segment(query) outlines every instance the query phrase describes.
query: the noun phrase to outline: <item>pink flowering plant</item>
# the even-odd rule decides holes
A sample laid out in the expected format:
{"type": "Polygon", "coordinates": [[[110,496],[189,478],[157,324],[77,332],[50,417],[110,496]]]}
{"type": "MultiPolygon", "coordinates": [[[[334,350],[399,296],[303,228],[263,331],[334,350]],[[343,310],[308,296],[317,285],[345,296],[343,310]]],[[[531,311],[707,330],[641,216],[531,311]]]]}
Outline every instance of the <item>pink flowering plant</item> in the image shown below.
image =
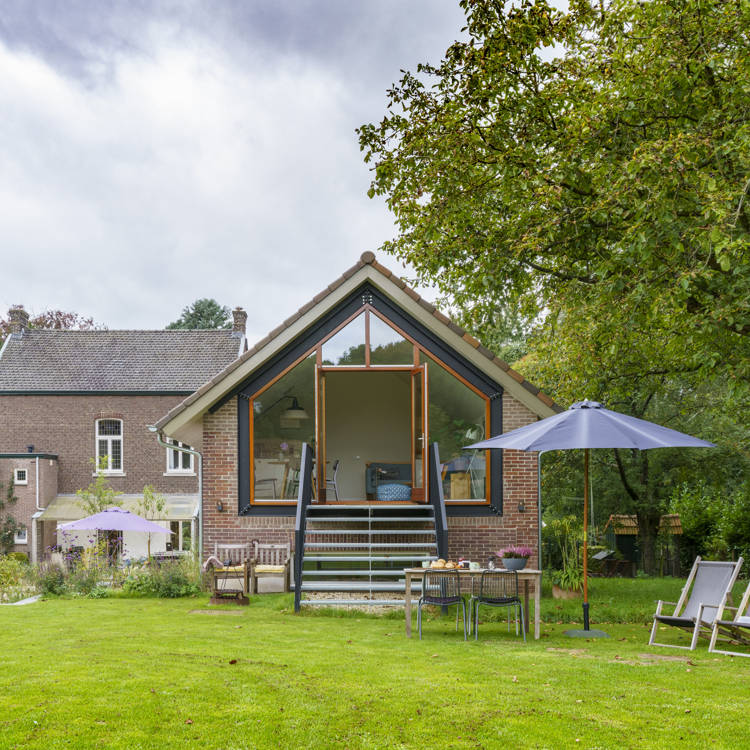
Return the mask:
{"type": "Polygon", "coordinates": [[[500,558],[519,559],[529,559],[532,555],[532,550],[526,546],[511,546],[497,551],[496,553],[500,558]]]}

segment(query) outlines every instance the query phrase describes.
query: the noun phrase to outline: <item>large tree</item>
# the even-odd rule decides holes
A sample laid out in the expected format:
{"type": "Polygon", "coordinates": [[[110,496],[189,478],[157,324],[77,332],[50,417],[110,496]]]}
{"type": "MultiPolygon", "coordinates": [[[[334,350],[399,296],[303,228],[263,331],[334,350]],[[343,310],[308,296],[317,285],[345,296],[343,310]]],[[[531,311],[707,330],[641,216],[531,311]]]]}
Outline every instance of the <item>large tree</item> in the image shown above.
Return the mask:
{"type": "Polygon", "coordinates": [[[490,0],[461,0],[468,18],[465,39],[454,44],[438,66],[422,65],[389,91],[391,111],[380,124],[360,128],[360,145],[376,171],[370,194],[386,195],[400,233],[384,247],[413,266],[420,282],[436,284],[472,328],[479,331],[497,305],[520,306],[529,315],[541,315],[548,336],[565,335],[584,344],[577,353],[577,372],[594,376],[603,368],[625,378],[621,353],[635,339],[653,352],[639,376],[696,374],[702,379],[722,378],[731,393],[747,392],[750,376],[750,65],[750,7],[746,0],[617,0],[607,3],[572,2],[566,14],[542,0],[522,2],[518,8],[490,0]]]}
{"type": "Polygon", "coordinates": [[[216,300],[206,298],[197,300],[191,305],[184,308],[179,319],[167,325],[165,329],[227,329],[232,327],[232,320],[230,308],[219,304],[216,300]]]}

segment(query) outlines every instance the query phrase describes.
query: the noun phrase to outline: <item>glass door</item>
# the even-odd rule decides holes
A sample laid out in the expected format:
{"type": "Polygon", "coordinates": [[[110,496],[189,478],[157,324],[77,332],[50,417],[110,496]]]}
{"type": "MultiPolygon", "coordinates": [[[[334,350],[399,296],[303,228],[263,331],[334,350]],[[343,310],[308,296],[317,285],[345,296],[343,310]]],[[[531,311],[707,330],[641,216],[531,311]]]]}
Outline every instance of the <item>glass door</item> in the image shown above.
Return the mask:
{"type": "Polygon", "coordinates": [[[427,459],[426,455],[428,434],[428,409],[427,364],[411,369],[412,434],[412,502],[427,502],[428,495],[427,459]]]}
{"type": "Polygon", "coordinates": [[[325,447],[326,443],[325,416],[325,371],[316,364],[316,377],[315,381],[316,391],[316,459],[315,474],[317,489],[317,502],[326,503],[326,452],[325,447]]]}

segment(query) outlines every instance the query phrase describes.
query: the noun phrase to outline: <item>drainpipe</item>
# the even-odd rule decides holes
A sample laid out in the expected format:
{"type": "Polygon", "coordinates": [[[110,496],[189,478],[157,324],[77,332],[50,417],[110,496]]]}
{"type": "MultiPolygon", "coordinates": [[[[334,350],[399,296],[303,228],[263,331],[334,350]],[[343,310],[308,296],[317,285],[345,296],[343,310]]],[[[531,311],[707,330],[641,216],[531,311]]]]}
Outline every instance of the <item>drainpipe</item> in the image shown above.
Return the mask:
{"type": "Polygon", "coordinates": [[[168,449],[187,453],[196,456],[198,460],[198,491],[199,497],[198,516],[199,558],[202,565],[203,559],[203,458],[201,453],[197,451],[173,444],[167,443],[163,440],[163,433],[156,426],[148,425],[148,429],[152,432],[156,433],[158,444],[168,449]]]}
{"type": "Polygon", "coordinates": [[[542,550],[542,494],[541,471],[541,456],[548,451],[539,451],[537,459],[538,461],[538,563],[539,569],[541,572],[543,559],[542,550]]]}
{"type": "Polygon", "coordinates": [[[37,564],[38,560],[37,548],[38,546],[38,518],[44,509],[40,505],[39,472],[39,455],[35,460],[35,479],[36,483],[35,487],[36,501],[36,513],[33,514],[32,519],[30,559],[32,564],[37,564]]]}

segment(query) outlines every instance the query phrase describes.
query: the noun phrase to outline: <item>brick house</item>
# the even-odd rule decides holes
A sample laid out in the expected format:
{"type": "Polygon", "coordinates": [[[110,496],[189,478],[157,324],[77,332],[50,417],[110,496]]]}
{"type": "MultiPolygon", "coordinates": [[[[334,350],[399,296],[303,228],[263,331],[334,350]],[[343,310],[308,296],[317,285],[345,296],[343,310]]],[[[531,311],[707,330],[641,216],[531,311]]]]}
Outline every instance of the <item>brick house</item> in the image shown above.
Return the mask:
{"type": "MultiPolygon", "coordinates": [[[[106,455],[106,474],[112,489],[122,493],[123,506],[133,511],[147,484],[168,497],[162,525],[174,531],[174,549],[185,546],[198,512],[198,476],[191,455],[157,446],[147,427],[244,352],[246,313],[238,308],[234,314],[234,330],[73,331],[29,329],[27,311],[17,308],[10,310],[11,331],[0,351],[0,480],[7,489],[12,478],[17,502],[0,513],[0,524],[10,514],[18,524],[14,547],[36,561],[44,549],[63,542],[56,535],[57,525],[86,515],[76,504],[76,490],[87,488],[94,480],[98,469],[91,460],[106,455]]],[[[124,541],[131,555],[144,554],[146,542],[137,535],[124,541]]],[[[152,551],[165,550],[166,536],[152,541],[152,551]]]]}
{"type": "Polygon", "coordinates": [[[312,552],[324,547],[350,568],[359,560],[375,560],[374,546],[390,548],[395,561],[462,556],[481,561],[504,544],[526,544],[535,551],[530,565],[538,565],[539,518],[536,453],[464,451],[464,445],[520,427],[561,411],[556,404],[376,261],[373,253],[364,253],[361,260],[268,335],[154,423],[162,437],[202,446],[203,488],[202,551],[213,553],[215,543],[266,542],[300,544],[295,528],[298,505],[308,492],[318,523],[308,523],[305,534],[318,534],[318,543],[305,544],[305,560],[322,560],[312,552]],[[410,522],[422,520],[408,532],[392,517],[411,507],[423,516],[409,515],[410,522]],[[323,509],[333,509],[338,523],[348,514],[354,521],[343,527],[321,521],[323,509]],[[444,543],[435,544],[436,521],[430,508],[445,516],[444,543]],[[308,476],[304,457],[312,455],[316,470],[308,476]],[[416,552],[420,532],[428,550],[416,552]],[[377,514],[389,523],[377,527],[377,514]]]}

